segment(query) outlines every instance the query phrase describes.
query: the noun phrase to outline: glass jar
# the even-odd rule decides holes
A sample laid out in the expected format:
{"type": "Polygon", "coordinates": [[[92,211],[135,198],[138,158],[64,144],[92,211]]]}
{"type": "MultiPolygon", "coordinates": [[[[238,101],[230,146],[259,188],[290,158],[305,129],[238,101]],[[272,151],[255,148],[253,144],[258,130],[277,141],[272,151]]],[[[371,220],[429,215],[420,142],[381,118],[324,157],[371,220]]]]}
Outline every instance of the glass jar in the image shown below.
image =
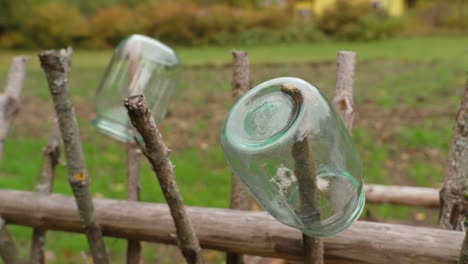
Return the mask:
{"type": "Polygon", "coordinates": [[[95,101],[97,115],[93,123],[101,131],[121,141],[132,142],[134,139],[133,129],[122,101],[127,97],[143,93],[157,123],[164,118],[170,99],[174,92],[179,76],[181,65],[179,58],[173,50],[164,44],[154,39],[141,35],[131,35],[120,43],[116,49],[98,88],[95,101]]]}
{"type": "Polygon", "coordinates": [[[221,137],[221,142],[225,157],[234,173],[240,178],[261,205],[273,216],[282,223],[299,229],[307,235],[318,237],[333,235],[345,229],[357,220],[363,209],[365,202],[365,195],[361,179],[362,173],[361,160],[349,134],[329,101],[322,92],[312,85],[298,78],[284,77],[264,82],[246,93],[232,108],[226,120],[221,137]]]}

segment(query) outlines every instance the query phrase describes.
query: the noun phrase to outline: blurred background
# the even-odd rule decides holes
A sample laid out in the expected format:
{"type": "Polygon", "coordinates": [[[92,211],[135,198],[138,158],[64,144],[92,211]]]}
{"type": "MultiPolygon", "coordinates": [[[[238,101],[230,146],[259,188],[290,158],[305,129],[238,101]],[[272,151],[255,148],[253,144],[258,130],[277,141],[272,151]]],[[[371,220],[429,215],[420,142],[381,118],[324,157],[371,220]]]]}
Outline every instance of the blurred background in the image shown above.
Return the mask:
{"type": "Polygon", "coordinates": [[[132,33],[137,32],[158,38],[169,44],[189,46],[201,45],[252,44],[264,44],[323,41],[327,39],[365,41],[389,38],[399,35],[425,35],[461,32],[466,31],[468,16],[468,3],[464,0],[356,0],[352,1],[328,0],[195,0],[189,1],[139,0],[113,0],[97,1],[75,0],[26,0],[22,1],[2,0],[0,4],[0,48],[48,48],[72,45],[76,48],[85,48],[100,49],[112,47],[122,39],[132,33]]]}
{"type": "MultiPolygon", "coordinates": [[[[21,111],[14,122],[7,141],[4,158],[0,163],[0,188],[35,190],[43,158],[41,153],[51,129],[54,113],[44,74],[35,56],[40,49],[60,48],[71,45],[74,49],[70,86],[79,122],[86,161],[92,180],[93,195],[97,198],[126,199],[125,150],[123,145],[98,132],[89,122],[95,117],[94,101],[96,89],[117,43],[134,32],[151,36],[173,47],[182,59],[184,67],[180,85],[170,106],[168,116],[160,125],[167,144],[172,150],[171,158],[176,166],[175,172],[185,202],[189,205],[228,208],[231,175],[219,145],[219,136],[225,117],[231,106],[231,49],[242,49],[249,52],[253,86],[274,77],[287,76],[300,77],[322,89],[329,98],[333,97],[336,74],[335,58],[337,50],[352,50],[358,52],[354,90],[356,115],[353,136],[363,160],[365,183],[375,183],[435,187],[441,186],[454,119],[459,106],[468,67],[468,0],[359,0],[351,1],[329,0],[294,1],[290,0],[199,0],[187,1],[115,0],[97,1],[75,0],[0,0],[0,82],[4,84],[12,57],[23,54],[30,55],[21,111]]],[[[424,208],[384,205],[367,205],[362,216],[366,220],[433,226],[437,224],[438,211],[424,208]]],[[[50,231],[47,244],[47,263],[85,263],[87,248],[85,236],[50,231]]],[[[183,263],[178,250],[171,246],[144,244],[144,263],[183,263]]],[[[147,162],[143,159],[142,178],[142,201],[164,202],[158,183],[147,162]]],[[[108,238],[106,242],[114,263],[124,263],[126,240],[108,238]]],[[[28,255],[31,232],[30,228],[10,227],[24,256],[28,255]]],[[[67,183],[65,162],[63,157],[55,182],[55,192],[71,195],[71,191],[67,183]]],[[[223,253],[206,251],[208,263],[223,263],[223,253]]]]}

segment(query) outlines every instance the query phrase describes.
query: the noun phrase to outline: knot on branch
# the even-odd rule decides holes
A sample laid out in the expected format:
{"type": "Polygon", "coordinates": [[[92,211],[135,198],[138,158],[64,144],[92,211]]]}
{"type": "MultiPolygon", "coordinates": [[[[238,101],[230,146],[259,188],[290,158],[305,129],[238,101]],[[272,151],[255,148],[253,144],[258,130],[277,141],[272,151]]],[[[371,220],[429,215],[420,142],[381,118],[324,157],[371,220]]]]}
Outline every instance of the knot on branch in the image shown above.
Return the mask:
{"type": "Polygon", "coordinates": [[[129,111],[142,110],[143,110],[146,105],[146,102],[144,96],[141,94],[137,94],[139,95],[134,95],[129,97],[124,100],[124,105],[129,111]]]}
{"type": "Polygon", "coordinates": [[[87,183],[88,179],[88,177],[86,173],[81,172],[79,173],[78,173],[74,175],[73,174],[72,181],[75,183],[77,183],[81,185],[85,185],[87,183]]]}
{"type": "Polygon", "coordinates": [[[333,100],[334,103],[337,107],[340,113],[342,112],[347,115],[351,115],[353,112],[354,111],[351,96],[346,93],[342,93],[342,94],[336,96],[333,100]]]}
{"type": "Polygon", "coordinates": [[[63,55],[58,51],[54,50],[47,50],[39,53],[38,55],[40,59],[41,65],[42,68],[57,72],[66,73],[68,69],[68,62],[65,62],[69,59],[68,58],[65,60],[63,55]]]}
{"type": "Polygon", "coordinates": [[[17,99],[11,96],[6,96],[5,101],[3,112],[4,112],[4,119],[8,120],[12,118],[19,112],[20,108],[20,104],[17,99]]]}

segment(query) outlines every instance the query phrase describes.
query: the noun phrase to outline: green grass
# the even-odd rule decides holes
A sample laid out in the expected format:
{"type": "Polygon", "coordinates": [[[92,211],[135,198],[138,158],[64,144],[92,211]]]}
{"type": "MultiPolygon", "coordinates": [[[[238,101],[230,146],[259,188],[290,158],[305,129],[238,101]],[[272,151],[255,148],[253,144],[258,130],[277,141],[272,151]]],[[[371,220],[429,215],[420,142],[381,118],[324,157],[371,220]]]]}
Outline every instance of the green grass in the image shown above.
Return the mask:
{"type": "MultiPolygon", "coordinates": [[[[181,77],[181,85],[170,107],[171,116],[160,125],[166,141],[172,150],[171,158],[175,166],[176,177],[185,202],[190,205],[213,207],[227,207],[229,202],[230,174],[219,144],[219,135],[224,118],[232,103],[230,96],[231,68],[222,66],[231,63],[230,51],[234,48],[248,50],[252,64],[252,78],[254,85],[278,76],[294,76],[302,78],[321,88],[329,97],[333,97],[335,78],[334,60],[338,49],[354,50],[359,54],[355,84],[355,100],[357,112],[353,137],[362,157],[364,168],[364,181],[368,183],[403,184],[437,187],[441,181],[452,130],[452,123],[459,104],[468,67],[468,37],[445,38],[429,38],[399,39],[367,43],[327,43],[242,47],[217,47],[175,48],[186,66],[181,77]]],[[[120,199],[125,199],[125,151],[123,146],[98,132],[90,123],[94,116],[93,100],[96,87],[111,55],[111,51],[78,51],[74,55],[70,86],[77,112],[86,162],[92,181],[93,196],[120,199]]],[[[0,188],[34,190],[38,180],[42,159],[41,150],[45,144],[54,115],[44,75],[33,52],[25,53],[32,55],[24,91],[22,112],[14,123],[6,145],[5,159],[0,162],[0,188]]],[[[50,232],[47,248],[55,253],[56,263],[83,263],[79,252],[88,250],[83,236],[57,232],[50,232]]],[[[437,211],[384,205],[367,207],[366,214],[379,219],[395,219],[413,222],[415,213],[422,212],[427,215],[426,224],[434,224],[437,211]]],[[[141,172],[142,201],[165,202],[156,179],[145,160],[141,172]]],[[[63,159],[58,168],[55,184],[55,192],[71,195],[71,191],[66,179],[66,167],[63,159]]],[[[25,256],[29,247],[30,229],[15,226],[12,230],[25,256]]],[[[106,243],[117,263],[122,263],[125,240],[107,239],[106,243]]],[[[11,57],[25,52],[4,51],[0,53],[0,82],[4,82],[11,57]]],[[[146,250],[147,259],[154,259],[154,250],[146,250]]]]}
{"type": "MultiPolygon", "coordinates": [[[[356,42],[323,42],[312,44],[307,43],[287,44],[280,44],[265,46],[233,46],[213,47],[209,46],[199,47],[178,47],[174,48],[186,66],[207,65],[222,65],[231,62],[230,51],[234,49],[248,50],[251,62],[255,64],[264,63],[299,63],[320,62],[333,60],[338,50],[352,50],[357,52],[360,60],[372,60],[377,58],[413,61],[461,60],[467,56],[466,44],[468,40],[467,36],[458,36],[454,37],[433,37],[401,38],[364,43],[356,42]]],[[[74,70],[94,68],[100,68],[106,65],[110,55],[111,51],[89,51],[77,50],[74,57],[74,70]]],[[[5,51],[0,54],[0,61],[19,53],[14,51],[5,51]]],[[[23,53],[33,56],[36,52],[27,51],[23,53]]],[[[2,63],[2,68],[7,65],[2,63]]],[[[467,64],[466,60],[462,63],[467,64]]]]}

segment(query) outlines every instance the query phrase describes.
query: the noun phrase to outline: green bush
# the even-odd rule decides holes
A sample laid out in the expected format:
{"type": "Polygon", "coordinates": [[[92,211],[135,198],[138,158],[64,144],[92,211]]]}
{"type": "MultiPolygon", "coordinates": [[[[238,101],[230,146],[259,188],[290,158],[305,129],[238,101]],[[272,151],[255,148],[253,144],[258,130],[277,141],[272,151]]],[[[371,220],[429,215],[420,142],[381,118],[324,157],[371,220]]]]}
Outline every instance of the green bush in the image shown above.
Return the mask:
{"type": "Polygon", "coordinates": [[[282,10],[274,8],[239,8],[221,4],[214,4],[207,6],[200,6],[191,1],[145,1],[131,9],[125,5],[98,9],[95,13],[89,15],[87,20],[80,13],[79,9],[55,3],[36,6],[15,32],[8,32],[2,35],[0,41],[0,47],[17,48],[51,48],[69,45],[77,47],[100,48],[108,48],[114,46],[128,35],[135,33],[145,34],[159,39],[168,44],[189,45],[222,44],[234,43],[239,44],[265,44],[315,39],[318,31],[305,26],[303,33],[301,26],[295,25],[288,10],[282,10]]]}
{"type": "Polygon", "coordinates": [[[126,6],[118,6],[114,7],[108,8],[98,10],[91,18],[89,21],[90,35],[90,39],[85,44],[94,48],[108,48],[114,46],[126,37],[132,34],[141,32],[142,27],[139,17],[126,6]]]}
{"type": "Polygon", "coordinates": [[[391,17],[383,10],[376,9],[368,3],[351,4],[350,2],[341,0],[342,1],[337,1],[337,5],[333,8],[326,11],[323,15],[317,22],[318,28],[328,35],[340,40],[373,40],[385,38],[393,36],[401,28],[401,24],[399,20],[391,17]]]}
{"type": "Polygon", "coordinates": [[[409,12],[406,25],[405,26],[406,33],[411,34],[429,34],[449,32],[466,31],[468,30],[468,1],[452,1],[448,2],[443,0],[438,0],[434,1],[419,1],[415,7],[409,12]]]}
{"type": "Polygon", "coordinates": [[[23,37],[16,38],[25,42],[14,42],[16,47],[29,48],[33,47],[38,48],[56,48],[71,45],[80,45],[88,36],[88,25],[86,19],[82,16],[77,8],[71,7],[56,3],[52,3],[35,7],[31,13],[19,29],[23,37]]]}
{"type": "Polygon", "coordinates": [[[190,44],[194,44],[196,37],[195,23],[196,23],[199,12],[199,7],[191,2],[178,1],[176,2],[165,2],[161,4],[146,3],[138,7],[137,11],[142,17],[142,21],[143,29],[146,34],[150,35],[162,40],[167,43],[190,44]]]}
{"type": "Polygon", "coordinates": [[[209,7],[200,9],[197,15],[197,20],[193,22],[193,28],[197,37],[196,44],[205,44],[209,43],[214,44],[218,44],[218,39],[230,39],[237,34],[248,29],[250,25],[254,24],[252,21],[252,17],[249,11],[237,8],[233,8],[223,5],[214,5],[209,7]]]}
{"type": "Polygon", "coordinates": [[[20,32],[6,32],[1,35],[0,42],[0,47],[5,48],[15,49],[26,48],[32,48],[35,46],[20,32]]]}

